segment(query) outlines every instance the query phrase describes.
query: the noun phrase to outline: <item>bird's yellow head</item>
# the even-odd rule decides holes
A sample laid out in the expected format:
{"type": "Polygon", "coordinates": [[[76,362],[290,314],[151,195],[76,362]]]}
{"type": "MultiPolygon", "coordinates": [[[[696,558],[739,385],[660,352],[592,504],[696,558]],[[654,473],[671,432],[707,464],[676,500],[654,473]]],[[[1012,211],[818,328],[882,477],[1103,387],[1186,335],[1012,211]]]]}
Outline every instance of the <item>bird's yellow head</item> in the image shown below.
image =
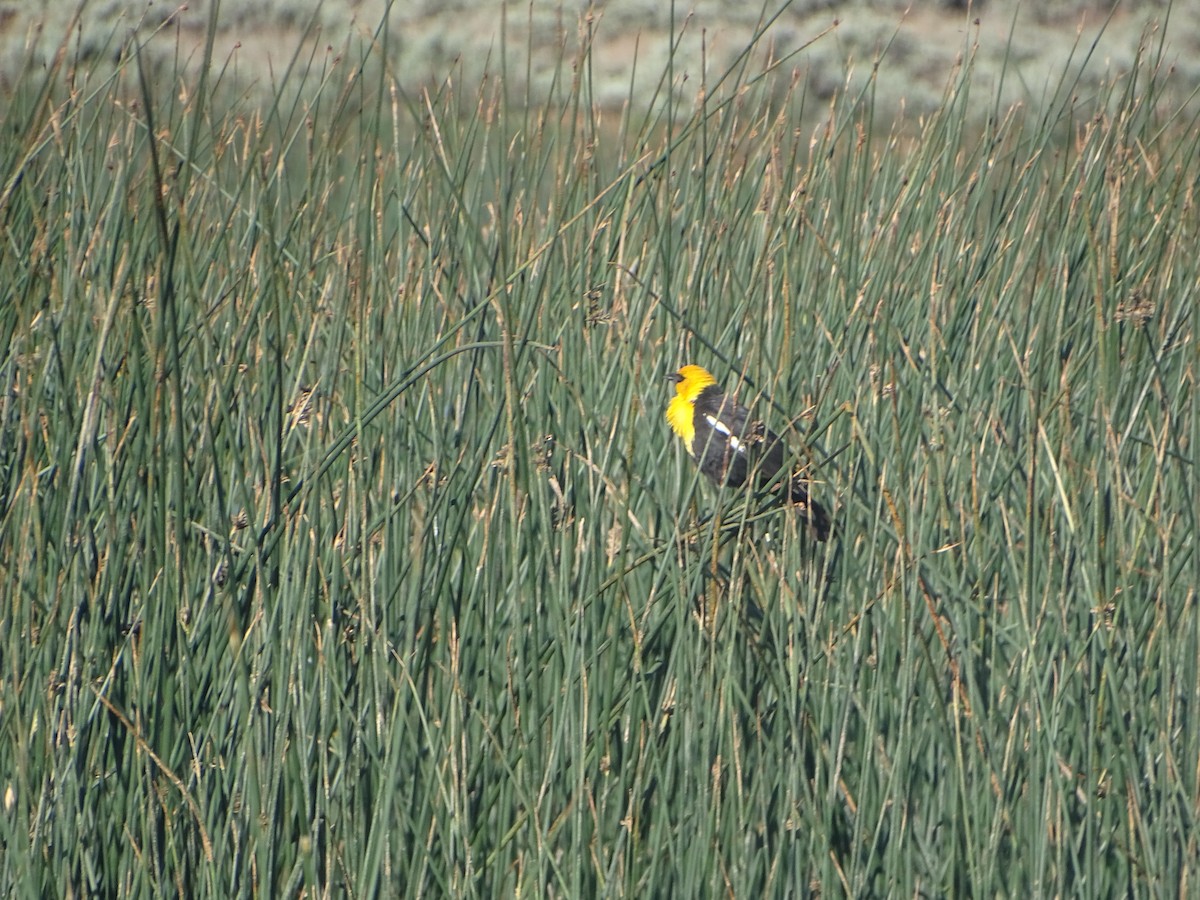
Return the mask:
{"type": "Polygon", "coordinates": [[[695,428],[694,423],[695,403],[700,394],[706,387],[716,384],[716,380],[710,372],[697,365],[688,364],[682,367],[677,372],[668,375],[667,379],[675,383],[676,396],[672,399],[667,409],[666,417],[676,435],[682,439],[689,453],[694,453],[695,428]]]}
{"type": "Polygon", "coordinates": [[[676,395],[688,403],[693,403],[706,386],[716,384],[716,380],[712,374],[702,367],[694,364],[688,364],[680,368],[678,372],[667,376],[669,380],[675,382],[676,395]]]}

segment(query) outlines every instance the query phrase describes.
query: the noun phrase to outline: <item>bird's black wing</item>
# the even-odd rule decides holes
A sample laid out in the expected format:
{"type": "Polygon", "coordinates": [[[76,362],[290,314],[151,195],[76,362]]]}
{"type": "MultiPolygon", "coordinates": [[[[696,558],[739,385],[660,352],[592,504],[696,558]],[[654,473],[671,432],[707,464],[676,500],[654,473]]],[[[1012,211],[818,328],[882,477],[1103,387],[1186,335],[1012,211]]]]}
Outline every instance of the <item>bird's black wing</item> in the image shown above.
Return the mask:
{"type": "MultiPolygon", "coordinates": [[[[753,472],[761,486],[765,486],[774,480],[785,464],[785,447],[781,438],[759,421],[752,418],[748,409],[714,385],[701,392],[694,405],[693,425],[695,429],[693,450],[702,472],[718,485],[742,486],[753,472]]],[[[801,474],[794,474],[785,483],[789,499],[800,511],[820,541],[827,540],[831,529],[830,520],[824,508],[810,498],[806,480],[801,474]]]]}
{"type": "Polygon", "coordinates": [[[769,480],[783,464],[783,448],[779,438],[750,416],[750,411],[715,385],[703,390],[695,402],[693,421],[695,432],[693,450],[702,471],[718,485],[739,486],[745,483],[751,472],[757,470],[759,480],[769,480]]]}

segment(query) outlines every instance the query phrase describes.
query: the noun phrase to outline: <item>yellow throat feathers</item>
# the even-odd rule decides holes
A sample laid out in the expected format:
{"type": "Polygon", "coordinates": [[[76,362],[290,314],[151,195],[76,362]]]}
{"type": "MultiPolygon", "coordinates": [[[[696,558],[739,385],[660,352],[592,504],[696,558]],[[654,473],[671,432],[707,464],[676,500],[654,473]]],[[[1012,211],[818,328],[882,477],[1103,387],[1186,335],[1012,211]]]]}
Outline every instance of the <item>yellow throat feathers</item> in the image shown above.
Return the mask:
{"type": "Polygon", "coordinates": [[[694,404],[699,395],[706,387],[716,384],[716,379],[705,369],[696,365],[685,365],[674,375],[676,395],[670,402],[667,409],[666,417],[672,429],[684,443],[688,452],[694,456],[695,429],[694,424],[694,404]]]}

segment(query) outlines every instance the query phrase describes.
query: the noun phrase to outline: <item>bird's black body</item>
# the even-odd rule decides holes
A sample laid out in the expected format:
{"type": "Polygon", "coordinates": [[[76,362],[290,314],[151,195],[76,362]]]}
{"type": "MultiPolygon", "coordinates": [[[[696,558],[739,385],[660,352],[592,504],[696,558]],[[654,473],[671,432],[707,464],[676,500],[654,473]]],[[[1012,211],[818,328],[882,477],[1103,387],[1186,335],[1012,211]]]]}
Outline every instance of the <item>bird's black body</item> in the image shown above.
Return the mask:
{"type": "Polygon", "coordinates": [[[702,471],[718,485],[739,486],[744,484],[752,471],[757,470],[759,479],[769,481],[783,465],[783,448],[779,438],[759,423],[751,421],[749,410],[725,394],[719,386],[711,385],[702,391],[695,402],[693,420],[695,435],[693,443],[694,454],[702,471]]]}
{"type": "MultiPolygon", "coordinates": [[[[692,454],[697,461],[702,472],[716,484],[734,487],[744,485],[753,473],[759,485],[764,487],[773,482],[785,463],[785,448],[781,438],[758,421],[751,418],[750,411],[714,384],[702,389],[694,401],[692,454]]],[[[826,540],[831,526],[822,505],[810,500],[805,481],[802,476],[796,475],[786,481],[790,500],[802,509],[819,540],[826,540]]]]}

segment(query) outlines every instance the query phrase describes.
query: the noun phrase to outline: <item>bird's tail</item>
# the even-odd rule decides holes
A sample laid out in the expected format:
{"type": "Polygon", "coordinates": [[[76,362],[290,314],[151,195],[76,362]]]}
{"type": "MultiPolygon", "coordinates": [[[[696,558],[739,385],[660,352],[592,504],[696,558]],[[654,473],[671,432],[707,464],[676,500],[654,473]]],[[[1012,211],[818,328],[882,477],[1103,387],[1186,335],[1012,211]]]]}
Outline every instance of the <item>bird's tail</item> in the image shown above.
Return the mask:
{"type": "Polygon", "coordinates": [[[831,522],[825,509],[817,502],[810,498],[808,490],[808,481],[801,475],[797,474],[792,477],[790,484],[790,500],[798,509],[815,535],[818,541],[826,541],[831,533],[831,522]]]}

